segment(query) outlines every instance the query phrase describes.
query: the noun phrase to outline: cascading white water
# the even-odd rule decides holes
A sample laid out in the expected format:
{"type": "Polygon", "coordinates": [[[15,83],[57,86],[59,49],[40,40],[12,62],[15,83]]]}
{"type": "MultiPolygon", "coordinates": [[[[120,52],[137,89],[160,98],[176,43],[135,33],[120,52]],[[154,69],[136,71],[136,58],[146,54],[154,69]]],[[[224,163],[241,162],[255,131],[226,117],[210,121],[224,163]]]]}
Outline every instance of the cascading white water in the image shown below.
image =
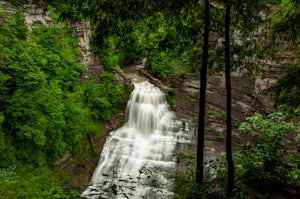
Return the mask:
{"type": "Polygon", "coordinates": [[[91,198],[127,198],[134,199],[147,198],[151,199],[156,198],[172,198],[173,196],[170,179],[176,168],[176,158],[174,155],[174,148],[182,143],[191,141],[192,132],[190,127],[187,122],[176,119],[174,114],[169,111],[165,96],[158,88],[146,81],[134,81],[135,88],[132,93],[127,105],[126,115],[127,117],[125,125],[119,129],[111,133],[107,139],[100,157],[98,165],[94,172],[90,183],[87,189],[82,193],[82,197],[91,198]]]}

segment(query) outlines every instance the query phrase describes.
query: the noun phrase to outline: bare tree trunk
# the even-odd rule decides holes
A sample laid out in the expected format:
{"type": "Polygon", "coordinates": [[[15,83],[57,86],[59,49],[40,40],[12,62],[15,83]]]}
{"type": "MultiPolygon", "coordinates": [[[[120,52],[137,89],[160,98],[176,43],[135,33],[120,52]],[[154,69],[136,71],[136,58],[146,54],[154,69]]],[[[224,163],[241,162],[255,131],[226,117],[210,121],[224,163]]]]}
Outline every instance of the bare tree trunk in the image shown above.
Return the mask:
{"type": "Polygon", "coordinates": [[[232,129],[231,108],[232,110],[231,103],[232,98],[231,93],[231,74],[230,69],[231,71],[230,54],[230,37],[229,33],[230,27],[230,13],[231,7],[230,5],[226,5],[225,27],[225,67],[226,89],[227,97],[226,124],[227,128],[226,143],[226,156],[228,167],[228,182],[227,194],[228,196],[232,196],[233,189],[234,185],[234,165],[232,157],[232,145],[231,147],[232,140],[231,142],[232,136],[232,129]]]}
{"type": "Polygon", "coordinates": [[[208,62],[209,34],[209,25],[210,21],[209,10],[209,0],[205,0],[205,23],[204,40],[203,47],[202,62],[202,66],[200,72],[200,91],[199,108],[198,129],[197,151],[197,158],[196,179],[196,183],[201,184],[203,183],[204,173],[204,164],[203,166],[204,158],[204,141],[205,119],[205,115],[206,93],[206,84],[207,68],[208,62]]]}

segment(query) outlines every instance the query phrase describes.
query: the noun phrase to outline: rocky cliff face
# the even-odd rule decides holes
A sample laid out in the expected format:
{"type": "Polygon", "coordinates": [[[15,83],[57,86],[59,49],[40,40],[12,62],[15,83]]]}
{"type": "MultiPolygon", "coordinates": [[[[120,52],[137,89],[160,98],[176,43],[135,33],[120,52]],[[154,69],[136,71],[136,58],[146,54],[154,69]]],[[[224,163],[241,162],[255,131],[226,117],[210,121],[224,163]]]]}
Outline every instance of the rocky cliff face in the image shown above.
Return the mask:
{"type": "MultiPolygon", "coordinates": [[[[85,21],[83,22],[79,22],[69,23],[68,26],[73,28],[73,35],[78,39],[79,47],[81,53],[81,57],[79,59],[79,64],[84,64],[86,67],[86,69],[82,75],[82,80],[95,79],[93,80],[99,81],[99,73],[103,70],[103,66],[101,65],[98,57],[92,50],[90,42],[91,33],[90,26],[89,22],[85,21]]],[[[30,31],[34,30],[36,27],[44,25],[45,26],[50,26],[54,24],[62,25],[55,21],[51,18],[50,11],[46,8],[39,5],[33,4],[25,4],[19,8],[25,16],[25,21],[30,31]]],[[[4,1],[0,1],[0,10],[4,11],[7,16],[15,12],[17,8],[8,2],[4,1]]]]}
{"type": "MultiPolygon", "coordinates": [[[[282,74],[283,68],[280,62],[269,61],[259,77],[250,77],[243,73],[232,73],[232,106],[233,126],[237,127],[238,123],[255,112],[266,114],[274,111],[273,104],[273,97],[266,90],[275,83],[282,74]]],[[[226,132],[225,123],[226,98],[225,79],[224,75],[208,77],[207,94],[206,137],[205,146],[219,150],[224,150],[224,146],[225,140],[221,137],[224,137],[226,132]]],[[[59,162],[57,168],[66,170],[72,178],[65,185],[66,188],[79,188],[78,191],[82,190],[87,183],[98,160],[99,154],[106,136],[100,136],[91,139],[90,141],[86,141],[87,146],[92,144],[91,148],[95,153],[93,157],[90,153],[83,152],[77,156],[73,156],[69,154],[59,162]]],[[[199,91],[200,85],[198,76],[190,75],[183,75],[180,79],[175,82],[171,82],[165,83],[149,75],[144,70],[143,75],[145,75],[160,87],[165,89],[167,84],[175,88],[179,91],[177,99],[172,105],[172,110],[180,117],[192,120],[196,123],[198,116],[199,91]]],[[[89,22],[77,22],[67,24],[73,28],[73,34],[78,39],[81,55],[80,64],[86,64],[86,69],[82,76],[82,80],[93,79],[99,80],[99,74],[103,69],[96,54],[92,51],[90,42],[91,32],[89,22]]],[[[43,25],[49,26],[56,23],[50,16],[50,12],[45,8],[32,4],[27,4],[20,8],[24,15],[30,31],[38,26],[43,25]]],[[[0,1],[0,10],[2,10],[7,14],[13,13],[17,8],[6,1],[0,1]]],[[[235,145],[239,145],[243,139],[235,127],[233,130],[234,136],[233,141],[235,145]]],[[[125,115],[121,115],[119,123],[120,125],[124,116],[125,115]]],[[[113,130],[120,126],[114,126],[113,130]]],[[[106,130],[105,135],[110,131],[106,130]]],[[[114,117],[113,120],[118,120],[114,117]]]]}
{"type": "Polygon", "coordinates": [[[100,62],[98,55],[92,51],[92,48],[90,42],[91,34],[90,23],[87,21],[80,21],[82,22],[77,22],[69,23],[69,26],[73,28],[73,32],[74,36],[78,39],[80,52],[82,57],[81,60],[81,64],[87,65],[86,69],[82,75],[82,79],[84,80],[88,80],[92,79],[97,81],[101,80],[99,79],[99,75],[103,69],[103,67],[100,62]]]}
{"type": "MultiPolygon", "coordinates": [[[[276,65],[274,64],[269,66],[262,71],[262,74],[256,77],[250,77],[244,73],[232,73],[232,98],[233,117],[238,120],[245,119],[245,117],[251,115],[255,112],[258,112],[263,114],[267,114],[275,110],[273,106],[274,100],[272,96],[268,91],[268,89],[277,82],[279,76],[282,71],[282,66],[278,64],[276,65]]],[[[226,98],[225,75],[220,75],[218,76],[208,77],[207,88],[207,102],[209,106],[219,111],[226,111],[226,98]]],[[[200,84],[199,83],[199,79],[197,76],[183,75],[181,81],[178,85],[179,89],[192,99],[198,100],[200,84]]]]}
{"type": "MultiPolygon", "coordinates": [[[[232,100],[233,142],[236,147],[241,143],[243,143],[243,137],[237,129],[239,123],[245,121],[245,118],[252,115],[256,112],[265,115],[275,111],[274,104],[274,97],[268,90],[271,86],[275,84],[282,75],[283,71],[282,63],[286,60],[291,58],[286,57],[280,61],[267,61],[259,76],[251,77],[242,72],[235,72],[231,74],[232,92],[232,100]]],[[[206,112],[206,125],[205,146],[213,148],[222,151],[224,150],[226,129],[225,121],[226,123],[226,97],[225,76],[223,75],[209,76],[207,82],[206,100],[207,104],[206,112]]],[[[142,75],[146,75],[150,80],[153,83],[164,90],[169,86],[178,89],[177,100],[171,105],[172,109],[177,115],[179,117],[191,120],[197,125],[199,105],[199,97],[200,81],[198,75],[190,75],[184,74],[179,79],[173,80],[168,80],[165,82],[154,77],[145,70],[141,70],[142,75]]]]}
{"type": "MultiPolygon", "coordinates": [[[[233,143],[234,147],[244,143],[245,136],[240,133],[237,129],[239,123],[245,121],[245,118],[252,115],[256,112],[265,115],[277,111],[274,107],[274,96],[267,90],[276,83],[283,73],[283,67],[282,63],[289,58],[285,57],[280,61],[268,61],[258,77],[250,77],[244,73],[232,73],[232,107],[233,143]]],[[[207,88],[207,96],[206,100],[207,104],[206,112],[206,126],[205,145],[206,147],[215,149],[218,151],[225,151],[226,121],[226,98],[225,75],[220,75],[218,76],[208,77],[207,88]]],[[[187,75],[183,75],[180,81],[173,86],[179,89],[180,95],[173,105],[173,110],[177,112],[179,116],[189,118],[193,120],[197,123],[198,113],[198,105],[200,84],[198,76],[187,75]]]]}

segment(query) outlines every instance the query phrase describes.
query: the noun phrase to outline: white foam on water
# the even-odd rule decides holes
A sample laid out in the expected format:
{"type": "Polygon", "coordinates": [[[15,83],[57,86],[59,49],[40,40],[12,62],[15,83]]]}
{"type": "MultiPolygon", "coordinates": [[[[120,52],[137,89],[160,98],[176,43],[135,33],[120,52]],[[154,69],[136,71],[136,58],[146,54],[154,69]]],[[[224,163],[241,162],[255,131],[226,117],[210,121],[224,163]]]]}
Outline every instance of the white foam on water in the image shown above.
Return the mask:
{"type": "Polygon", "coordinates": [[[82,193],[81,197],[92,198],[116,198],[120,199],[125,198],[135,199],[146,198],[172,198],[173,196],[171,179],[173,174],[169,171],[174,171],[176,167],[176,159],[174,155],[174,150],[177,144],[191,141],[191,133],[187,123],[183,125],[183,121],[176,120],[174,114],[170,111],[163,92],[147,81],[134,81],[135,88],[132,92],[127,105],[126,116],[126,122],[123,127],[110,133],[103,148],[98,165],[94,172],[90,183],[86,190],[82,193]]]}

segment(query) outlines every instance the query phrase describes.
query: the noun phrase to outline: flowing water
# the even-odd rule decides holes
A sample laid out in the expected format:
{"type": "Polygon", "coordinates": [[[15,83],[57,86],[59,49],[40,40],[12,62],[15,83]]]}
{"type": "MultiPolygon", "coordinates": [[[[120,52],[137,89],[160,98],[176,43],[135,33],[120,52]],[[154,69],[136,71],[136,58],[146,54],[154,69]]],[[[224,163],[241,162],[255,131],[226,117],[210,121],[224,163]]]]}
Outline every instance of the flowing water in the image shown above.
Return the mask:
{"type": "Polygon", "coordinates": [[[187,121],[176,119],[175,115],[170,111],[163,92],[147,81],[134,80],[133,82],[135,87],[127,104],[126,117],[126,121],[123,127],[111,133],[107,139],[100,157],[98,165],[94,172],[90,183],[87,189],[82,193],[82,197],[91,198],[127,198],[134,199],[147,198],[152,199],[161,198],[165,199],[173,197],[172,186],[172,178],[176,169],[176,157],[174,154],[174,150],[179,147],[184,147],[186,143],[191,142],[193,134],[192,125],[187,121]]]}

